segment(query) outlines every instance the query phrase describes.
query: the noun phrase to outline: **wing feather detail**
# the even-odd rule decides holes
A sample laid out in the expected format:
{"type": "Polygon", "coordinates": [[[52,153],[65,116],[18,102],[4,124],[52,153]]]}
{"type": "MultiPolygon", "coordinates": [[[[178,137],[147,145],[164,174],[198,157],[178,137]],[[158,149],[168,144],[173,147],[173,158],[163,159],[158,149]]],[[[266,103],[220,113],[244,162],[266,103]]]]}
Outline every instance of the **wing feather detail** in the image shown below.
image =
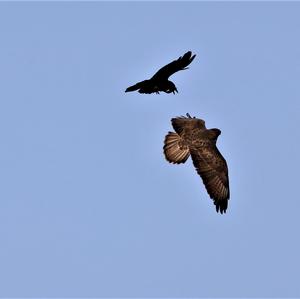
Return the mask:
{"type": "Polygon", "coordinates": [[[193,162],[197,172],[201,177],[208,193],[210,197],[214,200],[216,207],[217,212],[225,213],[228,205],[228,201],[230,197],[228,170],[226,161],[221,154],[217,148],[214,144],[210,144],[209,146],[192,148],[190,151],[193,162]]]}

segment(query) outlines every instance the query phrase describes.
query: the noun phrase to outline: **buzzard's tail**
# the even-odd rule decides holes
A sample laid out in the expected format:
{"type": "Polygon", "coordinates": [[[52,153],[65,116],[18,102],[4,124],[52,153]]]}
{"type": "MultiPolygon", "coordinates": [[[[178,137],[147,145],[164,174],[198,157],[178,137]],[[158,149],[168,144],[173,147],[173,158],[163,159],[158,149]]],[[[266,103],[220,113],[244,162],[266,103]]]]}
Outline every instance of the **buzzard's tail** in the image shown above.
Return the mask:
{"type": "Polygon", "coordinates": [[[177,133],[171,132],[170,132],[166,135],[165,139],[164,144],[163,150],[164,148],[164,154],[167,161],[171,163],[178,164],[183,163],[187,160],[190,155],[190,152],[188,147],[177,133]]]}

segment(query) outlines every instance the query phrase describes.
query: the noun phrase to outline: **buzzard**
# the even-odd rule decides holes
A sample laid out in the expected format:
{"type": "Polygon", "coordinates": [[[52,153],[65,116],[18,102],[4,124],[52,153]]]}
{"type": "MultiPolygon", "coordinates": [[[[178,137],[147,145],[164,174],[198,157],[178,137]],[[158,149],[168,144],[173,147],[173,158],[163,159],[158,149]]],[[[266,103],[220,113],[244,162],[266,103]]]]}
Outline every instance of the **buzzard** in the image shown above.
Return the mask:
{"type": "Polygon", "coordinates": [[[138,90],[139,93],[148,94],[155,93],[159,94],[160,91],[164,91],[165,93],[169,93],[173,92],[173,94],[178,93],[177,89],[174,83],[167,79],[173,74],[178,71],[187,69],[187,66],[192,62],[196,55],[192,55],[192,51],[188,51],[182,56],[177,59],[166,65],[156,72],[152,78],[139,82],[134,85],[127,88],[125,92],[129,92],[138,90]]]}
{"type": "Polygon", "coordinates": [[[174,118],[171,121],[174,129],[176,133],[170,132],[166,135],[163,148],[165,157],[168,162],[176,164],[184,163],[189,157],[191,155],[192,160],[197,172],[201,177],[209,195],[213,200],[216,207],[216,211],[222,214],[226,212],[230,195],[229,186],[228,170],[226,161],[219,151],[216,145],[217,139],[221,132],[218,128],[206,129],[204,121],[191,116],[187,113],[187,117],[183,116],[174,118]]]}

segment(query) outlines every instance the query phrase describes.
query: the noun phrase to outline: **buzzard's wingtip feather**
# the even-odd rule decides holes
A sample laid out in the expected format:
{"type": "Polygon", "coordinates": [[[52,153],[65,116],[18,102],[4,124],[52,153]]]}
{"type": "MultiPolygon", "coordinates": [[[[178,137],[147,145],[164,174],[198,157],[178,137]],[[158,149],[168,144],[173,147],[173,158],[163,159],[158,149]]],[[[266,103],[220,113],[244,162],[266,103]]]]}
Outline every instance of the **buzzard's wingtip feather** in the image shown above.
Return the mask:
{"type": "Polygon", "coordinates": [[[216,206],[216,210],[217,214],[219,211],[222,215],[224,213],[225,214],[226,214],[228,201],[227,203],[227,200],[226,203],[219,203],[215,201],[216,202],[214,202],[216,206]]]}

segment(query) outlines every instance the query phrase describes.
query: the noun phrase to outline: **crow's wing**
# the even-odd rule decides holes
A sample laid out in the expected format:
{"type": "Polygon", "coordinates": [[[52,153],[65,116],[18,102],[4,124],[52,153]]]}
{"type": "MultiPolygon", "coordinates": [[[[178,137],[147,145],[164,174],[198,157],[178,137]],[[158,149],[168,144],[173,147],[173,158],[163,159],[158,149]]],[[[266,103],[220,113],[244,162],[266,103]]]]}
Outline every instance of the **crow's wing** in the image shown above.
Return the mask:
{"type": "Polygon", "coordinates": [[[190,148],[190,151],[193,162],[197,172],[201,177],[208,193],[210,197],[214,200],[216,207],[217,213],[220,209],[221,214],[226,212],[230,195],[229,186],[228,170],[226,161],[221,154],[214,143],[210,142],[204,146],[199,146],[194,148],[190,148]]]}
{"type": "Polygon", "coordinates": [[[150,79],[159,80],[166,80],[173,74],[178,71],[186,69],[187,66],[192,62],[196,55],[192,55],[192,51],[188,51],[182,56],[163,67],[154,74],[154,76],[150,79]]]}

